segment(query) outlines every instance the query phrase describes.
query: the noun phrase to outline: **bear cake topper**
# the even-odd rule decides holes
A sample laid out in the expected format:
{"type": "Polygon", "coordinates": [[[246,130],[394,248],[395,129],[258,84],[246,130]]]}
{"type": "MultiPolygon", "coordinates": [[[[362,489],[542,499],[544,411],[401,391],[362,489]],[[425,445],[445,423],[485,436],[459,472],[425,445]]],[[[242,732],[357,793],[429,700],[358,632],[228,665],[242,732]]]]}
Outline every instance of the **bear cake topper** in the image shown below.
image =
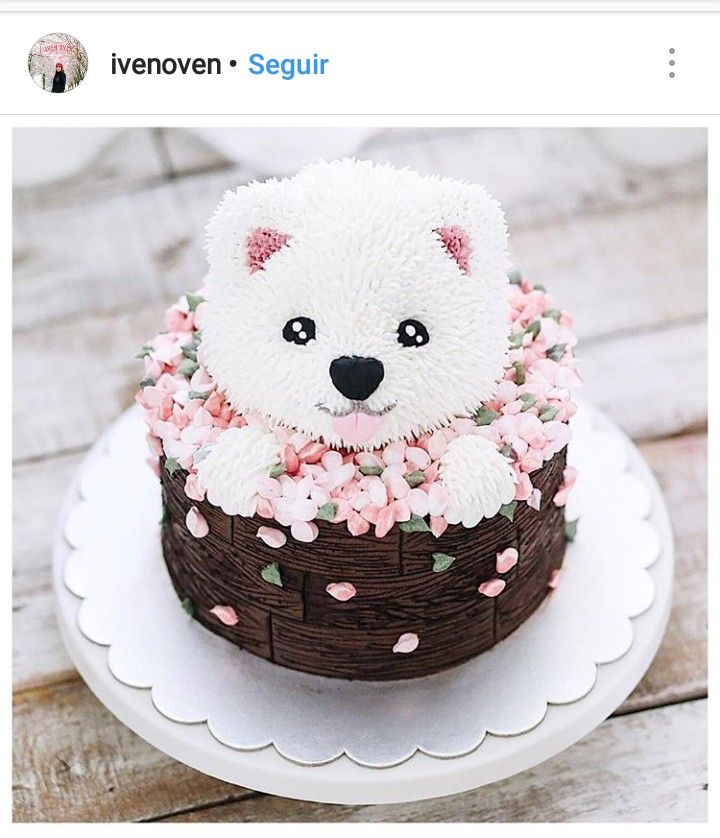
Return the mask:
{"type": "MultiPolygon", "coordinates": [[[[438,538],[452,523],[472,527],[500,512],[509,516],[519,501],[539,510],[541,493],[531,477],[570,441],[568,422],[575,410],[570,391],[580,384],[573,354],[572,316],[556,307],[544,288],[507,274],[507,231],[501,207],[480,186],[353,159],[310,165],[293,178],[252,183],[226,193],[207,228],[208,277],[200,293],[184,295],[166,314],[166,330],[143,348],[145,375],[137,399],[144,408],[154,466],[186,472],[185,494],[194,501],[207,500],[227,514],[275,520],[301,542],[318,537],[316,519],[346,524],[352,535],[385,535],[396,523],[430,530],[438,538]]],[[[285,533],[262,526],[257,535],[276,547],[285,542],[285,533]]],[[[187,527],[199,538],[208,530],[194,510],[187,527]]]]}
{"type": "Polygon", "coordinates": [[[309,166],[291,179],[256,182],[226,194],[208,228],[208,309],[203,326],[204,356],[210,373],[237,412],[258,413],[333,446],[368,450],[449,424],[455,416],[472,414],[491,393],[502,373],[507,351],[507,287],[506,225],[498,204],[479,186],[351,159],[309,166]]]}
{"type": "MultiPolygon", "coordinates": [[[[456,416],[470,416],[492,393],[507,356],[507,232],[502,209],[480,186],[351,159],[309,166],[290,179],[255,182],[226,194],[208,227],[208,308],[203,321],[203,358],[208,371],[237,413],[259,415],[334,447],[370,450],[450,424],[456,416]]],[[[229,430],[198,467],[198,478],[210,501],[244,515],[253,507],[248,493],[254,474],[277,459],[277,443],[273,434],[256,427],[229,430]]],[[[464,507],[470,501],[480,520],[514,497],[514,474],[507,460],[486,439],[467,437],[450,445],[443,467],[446,482],[468,497],[456,499],[464,507]],[[482,498],[466,490],[468,467],[481,476],[482,498]]]]}

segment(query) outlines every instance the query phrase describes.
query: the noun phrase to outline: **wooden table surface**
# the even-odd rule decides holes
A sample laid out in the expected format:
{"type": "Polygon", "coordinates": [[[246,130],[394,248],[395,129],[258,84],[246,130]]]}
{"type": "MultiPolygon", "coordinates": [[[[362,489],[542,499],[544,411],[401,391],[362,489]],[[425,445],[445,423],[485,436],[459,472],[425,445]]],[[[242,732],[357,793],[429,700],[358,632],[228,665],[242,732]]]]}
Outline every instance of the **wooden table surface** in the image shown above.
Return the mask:
{"type": "MultiPolygon", "coordinates": [[[[706,820],[706,499],[706,159],[665,168],[632,165],[597,131],[572,129],[378,129],[356,154],[482,182],[503,202],[511,227],[511,253],[527,276],[546,285],[562,305],[576,313],[584,398],[595,402],[636,440],[665,491],[677,546],[676,585],[670,627],[653,665],[627,701],[592,734],[553,759],[519,775],[461,795],[411,804],[375,806],[338,806],[292,801],[236,787],[203,775],[165,756],[125,728],[91,694],[69,661],[55,624],[49,566],[53,533],[62,496],[83,455],[107,424],[130,404],[140,372],[134,353],[157,331],[167,302],[200,284],[204,269],[201,245],[203,224],[225,188],[268,173],[252,162],[230,162],[207,143],[181,130],[122,129],[81,174],[52,184],[16,189],[14,199],[14,815],[17,821],[697,821],[706,820]]],[[[650,145],[672,143],[675,129],[654,129],[650,145]]]]}

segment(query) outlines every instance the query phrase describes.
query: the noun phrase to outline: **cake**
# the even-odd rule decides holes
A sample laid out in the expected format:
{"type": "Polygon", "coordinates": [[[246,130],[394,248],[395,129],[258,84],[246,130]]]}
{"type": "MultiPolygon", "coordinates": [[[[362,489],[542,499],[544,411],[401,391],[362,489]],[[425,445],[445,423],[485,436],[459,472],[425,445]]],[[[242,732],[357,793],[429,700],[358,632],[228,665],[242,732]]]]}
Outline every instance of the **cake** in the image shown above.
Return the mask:
{"type": "Polygon", "coordinates": [[[309,166],[292,178],[254,182],[226,193],[207,228],[208,275],[201,290],[183,296],[165,314],[165,329],[141,350],[146,375],[137,396],[147,422],[150,461],[162,484],[161,540],[164,560],[181,604],[200,624],[250,653],[286,667],[332,678],[387,680],[429,675],[485,652],[517,629],[555,589],[574,523],[565,521],[564,505],[576,475],[566,462],[573,389],[578,386],[571,315],[556,306],[546,290],[509,270],[506,221],[500,207],[481,186],[353,159],[309,166]]]}

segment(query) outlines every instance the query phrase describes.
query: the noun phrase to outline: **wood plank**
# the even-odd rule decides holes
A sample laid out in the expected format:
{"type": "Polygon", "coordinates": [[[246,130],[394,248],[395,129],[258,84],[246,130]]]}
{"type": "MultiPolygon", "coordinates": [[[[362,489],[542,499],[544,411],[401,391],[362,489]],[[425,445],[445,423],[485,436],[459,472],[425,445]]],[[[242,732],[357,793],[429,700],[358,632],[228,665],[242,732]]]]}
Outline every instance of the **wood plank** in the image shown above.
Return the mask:
{"type": "Polygon", "coordinates": [[[40,149],[47,154],[70,149],[67,155],[75,168],[69,175],[39,183],[22,182],[14,187],[13,202],[16,215],[54,208],[64,208],[66,212],[71,208],[114,193],[136,191],[165,177],[171,173],[158,145],[160,129],[144,127],[122,128],[44,127],[18,127],[13,132],[13,145],[16,155],[21,154],[24,159],[29,149],[36,153],[40,149]]]}
{"type": "Polygon", "coordinates": [[[63,323],[27,334],[16,340],[13,361],[15,388],[13,409],[14,429],[14,459],[21,460],[76,450],[91,445],[112,420],[132,404],[138,381],[142,374],[142,364],[134,358],[146,340],[156,334],[162,320],[163,302],[124,315],[90,316],[82,322],[63,323]]]}
{"type": "Polygon", "coordinates": [[[681,195],[703,195],[706,188],[706,156],[702,153],[686,164],[666,167],[634,165],[621,157],[614,148],[620,138],[625,143],[645,143],[661,148],[671,145],[676,138],[686,142],[691,138],[700,150],[707,136],[704,129],[643,128],[601,129],[600,128],[513,128],[449,129],[420,129],[388,128],[368,139],[358,152],[358,157],[410,167],[426,174],[437,174],[482,183],[503,204],[512,229],[592,212],[604,212],[656,202],[661,203],[681,195]]]}
{"type": "Polygon", "coordinates": [[[112,717],[80,681],[25,693],[14,702],[14,776],[13,781],[14,817],[15,821],[127,821],[153,817],[162,812],[182,810],[201,801],[220,801],[243,793],[238,788],[209,777],[178,763],[151,747],[112,717]]]}
{"type": "Polygon", "coordinates": [[[261,795],[165,819],[174,822],[600,822],[706,822],[707,813],[706,701],[702,700],[607,720],[593,733],[553,759],[520,774],[467,793],[412,803],[371,806],[344,806],[313,803],[261,795]]]}
{"type": "Polygon", "coordinates": [[[635,332],[609,339],[590,342],[578,347],[579,367],[585,383],[578,394],[601,409],[633,439],[646,439],[705,429],[707,425],[707,323],[703,318],[684,323],[679,323],[651,333],[635,332]],[[683,383],[679,396],[679,382],[683,383]]]}
{"type": "Polygon", "coordinates": [[[83,685],[72,684],[31,693],[15,701],[14,816],[17,821],[117,821],[158,819],[211,822],[230,821],[470,821],[703,821],[706,817],[706,700],[690,702],[609,719],[590,735],[551,760],[521,774],[474,791],[435,800],[388,806],[333,806],[258,795],[208,777],[164,756],[115,721],[83,685]]]}
{"type": "MultiPolygon", "coordinates": [[[[162,175],[176,176],[227,167],[233,158],[249,168],[251,177],[292,174],[301,162],[336,156],[351,155],[484,183],[523,220],[573,214],[592,208],[614,208],[703,192],[705,178],[703,149],[707,132],[702,128],[545,128],[515,127],[484,128],[431,127],[359,129],[324,128],[311,143],[309,131],[283,128],[235,128],[235,153],[223,151],[230,128],[204,129],[199,133],[189,128],[118,128],[108,141],[106,131],[100,136],[101,148],[78,172],[51,185],[20,187],[15,194],[20,207],[69,204],[69,200],[86,202],[113,191],[138,189],[162,175]],[[697,158],[682,164],[638,166],[617,153],[618,141],[642,146],[664,148],[677,142],[696,146],[697,158]],[[292,142],[292,147],[286,154],[281,150],[292,142]]],[[[58,135],[83,134],[72,143],[77,147],[89,133],[86,128],[51,128],[18,128],[14,133],[16,146],[40,136],[45,148],[58,144],[58,135]]],[[[84,155],[76,154],[80,166],[84,155]]]]}
{"type": "Polygon", "coordinates": [[[631,333],[659,326],[696,319],[705,314],[707,303],[707,205],[703,200],[669,202],[661,207],[634,209],[608,214],[587,214],[574,217],[565,222],[528,227],[511,225],[510,255],[530,280],[545,285],[557,304],[576,315],[575,331],[581,343],[616,334],[631,333]]]}
{"type": "Polygon", "coordinates": [[[641,709],[707,695],[707,483],[708,473],[706,436],[699,434],[641,444],[640,449],[657,477],[669,509],[676,545],[676,567],[672,608],[669,626],[662,644],[650,668],[619,712],[632,712],[641,709]]]}

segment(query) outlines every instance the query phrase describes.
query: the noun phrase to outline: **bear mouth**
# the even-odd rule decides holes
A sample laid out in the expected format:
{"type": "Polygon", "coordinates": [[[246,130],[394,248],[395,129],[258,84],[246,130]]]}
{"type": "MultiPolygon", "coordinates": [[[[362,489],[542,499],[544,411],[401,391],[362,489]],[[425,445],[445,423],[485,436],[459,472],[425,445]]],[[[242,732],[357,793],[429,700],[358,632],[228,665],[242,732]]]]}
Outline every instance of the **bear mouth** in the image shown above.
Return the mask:
{"type": "Polygon", "coordinates": [[[346,410],[336,411],[330,409],[323,402],[319,402],[314,406],[321,411],[328,414],[334,418],[343,418],[355,413],[362,413],[369,416],[375,416],[379,417],[383,416],[393,409],[397,404],[397,402],[393,402],[378,410],[370,410],[362,401],[355,401],[350,408],[346,410]]]}
{"type": "Polygon", "coordinates": [[[362,445],[376,435],[382,425],[384,416],[395,407],[396,403],[388,405],[378,411],[371,411],[361,402],[354,402],[352,407],[345,411],[332,411],[320,402],[316,405],[318,409],[330,415],[333,429],[345,444],[358,446],[362,445]]]}

